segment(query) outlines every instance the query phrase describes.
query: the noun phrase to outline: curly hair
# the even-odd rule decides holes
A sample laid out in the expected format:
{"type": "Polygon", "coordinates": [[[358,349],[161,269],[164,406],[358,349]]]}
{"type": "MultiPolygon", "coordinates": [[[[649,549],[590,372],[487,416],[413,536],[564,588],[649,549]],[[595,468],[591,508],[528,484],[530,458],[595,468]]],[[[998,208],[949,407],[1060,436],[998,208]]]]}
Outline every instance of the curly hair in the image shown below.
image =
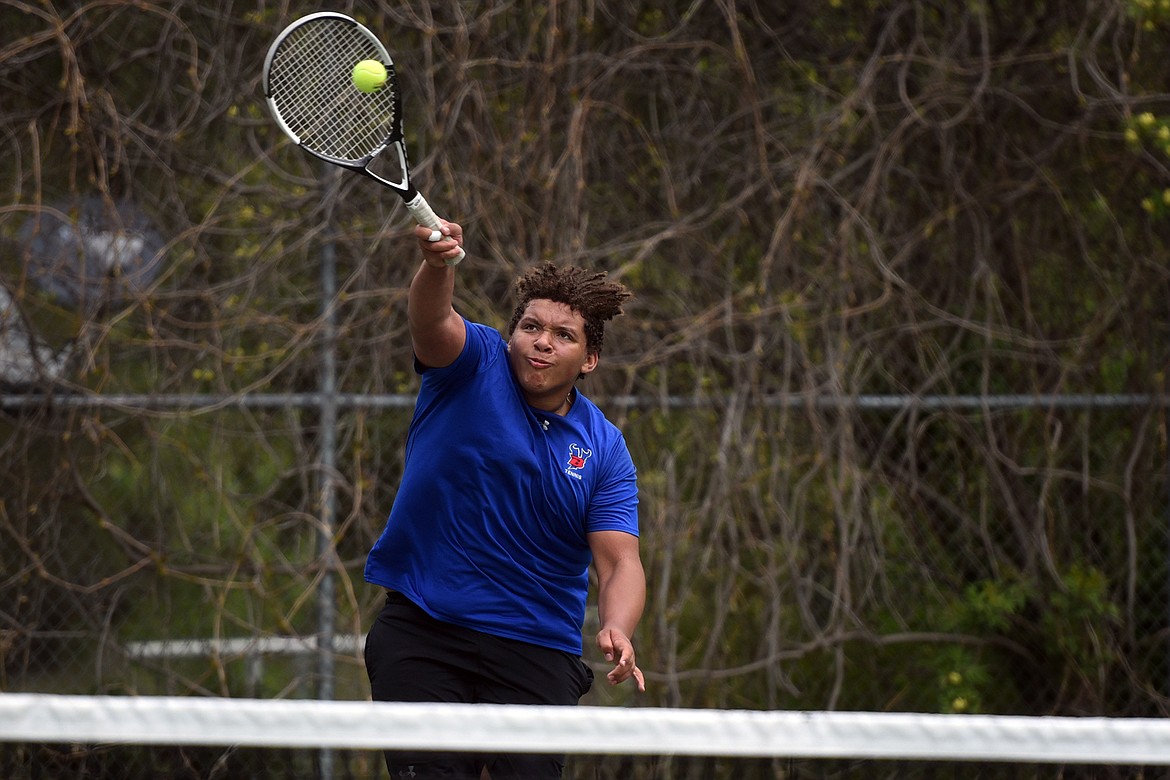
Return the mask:
{"type": "Polygon", "coordinates": [[[604,338],[604,323],[622,314],[622,304],[634,294],[620,282],[606,281],[607,272],[595,272],[571,266],[557,266],[551,261],[530,270],[515,281],[514,288],[517,304],[508,328],[509,335],[513,332],[529,303],[537,299],[549,300],[567,305],[585,319],[586,349],[600,354],[604,338]]]}

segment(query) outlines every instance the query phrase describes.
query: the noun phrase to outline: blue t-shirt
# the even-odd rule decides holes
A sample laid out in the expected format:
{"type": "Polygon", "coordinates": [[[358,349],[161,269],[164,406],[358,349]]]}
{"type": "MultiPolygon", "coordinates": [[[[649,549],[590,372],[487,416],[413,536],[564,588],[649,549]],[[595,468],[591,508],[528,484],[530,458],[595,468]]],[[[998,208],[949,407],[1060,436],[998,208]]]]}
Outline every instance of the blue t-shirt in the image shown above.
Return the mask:
{"type": "Polygon", "coordinates": [[[509,367],[505,341],[495,329],[468,322],[466,343],[459,357],[447,368],[425,369],[407,441],[404,475],[384,531],[368,555],[365,580],[401,592],[438,620],[580,655],[591,557],[586,534],[609,529],[638,535],[636,472],[621,432],[580,392],[564,417],[529,407],[509,367]]]}

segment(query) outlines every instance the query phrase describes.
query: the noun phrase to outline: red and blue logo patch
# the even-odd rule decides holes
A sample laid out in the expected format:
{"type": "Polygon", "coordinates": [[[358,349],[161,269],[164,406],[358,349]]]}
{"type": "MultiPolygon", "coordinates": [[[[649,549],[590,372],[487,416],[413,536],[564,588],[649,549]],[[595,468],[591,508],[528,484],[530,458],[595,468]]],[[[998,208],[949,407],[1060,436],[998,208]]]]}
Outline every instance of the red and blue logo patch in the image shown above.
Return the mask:
{"type": "Polygon", "coordinates": [[[584,448],[577,444],[569,444],[569,457],[565,473],[574,478],[581,479],[581,474],[579,473],[585,466],[592,453],[591,450],[584,448]]]}

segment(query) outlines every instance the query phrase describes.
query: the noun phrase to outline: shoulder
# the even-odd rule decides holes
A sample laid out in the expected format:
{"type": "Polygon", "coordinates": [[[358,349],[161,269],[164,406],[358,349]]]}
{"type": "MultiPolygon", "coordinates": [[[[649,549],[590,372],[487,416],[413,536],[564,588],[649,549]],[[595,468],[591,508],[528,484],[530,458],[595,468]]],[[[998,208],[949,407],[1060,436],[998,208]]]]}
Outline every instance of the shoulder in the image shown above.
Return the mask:
{"type": "Polygon", "coordinates": [[[415,364],[416,371],[433,381],[448,376],[473,374],[495,361],[506,352],[506,343],[498,331],[488,326],[464,319],[465,332],[466,336],[460,354],[449,364],[439,368],[428,367],[416,359],[415,364]]]}
{"type": "Polygon", "coordinates": [[[578,390],[576,404],[580,406],[581,413],[589,430],[590,436],[598,450],[608,459],[615,459],[619,461],[632,462],[623,431],[607,417],[603,411],[591,400],[578,390]]]}
{"type": "Polygon", "coordinates": [[[494,328],[484,324],[465,319],[466,326],[469,338],[474,337],[486,345],[501,347],[505,345],[504,339],[500,332],[494,328]]]}
{"type": "Polygon", "coordinates": [[[575,392],[574,406],[579,406],[581,415],[587,420],[589,425],[608,438],[619,437],[623,436],[621,429],[608,418],[604,411],[597,406],[592,400],[578,388],[575,392]]]}

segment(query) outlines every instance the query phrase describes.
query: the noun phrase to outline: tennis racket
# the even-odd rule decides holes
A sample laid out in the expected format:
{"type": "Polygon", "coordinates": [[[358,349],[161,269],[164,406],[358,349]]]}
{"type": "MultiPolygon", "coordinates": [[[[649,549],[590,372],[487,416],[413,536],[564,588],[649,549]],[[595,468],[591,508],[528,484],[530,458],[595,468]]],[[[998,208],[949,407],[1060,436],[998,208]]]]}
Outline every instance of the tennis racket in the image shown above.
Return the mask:
{"type": "MultiPolygon", "coordinates": [[[[270,111],[281,129],[301,148],[324,161],[364,174],[398,192],[415,220],[437,232],[441,227],[440,219],[411,182],[402,126],[401,100],[392,59],[383,45],[368,29],[350,17],[336,12],[319,12],[300,18],[281,32],[268,51],[263,72],[264,89],[270,111]],[[383,86],[370,94],[359,90],[352,81],[353,66],[364,60],[376,60],[386,66],[387,78],[383,86]],[[372,169],[389,146],[397,154],[398,181],[372,169]]],[[[453,266],[465,256],[461,249],[459,256],[446,262],[453,266]]]]}

